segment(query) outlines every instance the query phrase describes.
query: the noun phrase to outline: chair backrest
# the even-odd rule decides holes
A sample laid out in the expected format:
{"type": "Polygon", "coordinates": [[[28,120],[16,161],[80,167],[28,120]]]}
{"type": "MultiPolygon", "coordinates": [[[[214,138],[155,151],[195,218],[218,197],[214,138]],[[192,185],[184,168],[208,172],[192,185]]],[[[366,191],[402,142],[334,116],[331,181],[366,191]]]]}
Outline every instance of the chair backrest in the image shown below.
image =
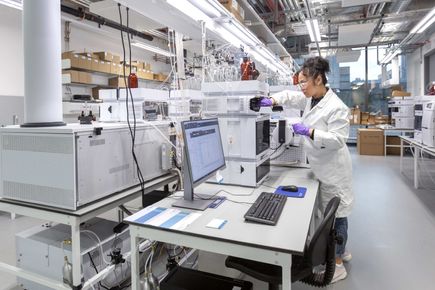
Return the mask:
{"type": "MultiPolygon", "coordinates": [[[[333,197],[329,202],[326,208],[322,222],[316,230],[312,238],[306,248],[304,255],[305,259],[310,262],[311,265],[314,266],[320,265],[325,263],[328,257],[328,251],[334,250],[336,249],[328,249],[328,246],[334,237],[333,230],[336,212],[338,208],[340,201],[340,197],[333,197]]],[[[333,253],[335,256],[335,252],[333,253]]]]}

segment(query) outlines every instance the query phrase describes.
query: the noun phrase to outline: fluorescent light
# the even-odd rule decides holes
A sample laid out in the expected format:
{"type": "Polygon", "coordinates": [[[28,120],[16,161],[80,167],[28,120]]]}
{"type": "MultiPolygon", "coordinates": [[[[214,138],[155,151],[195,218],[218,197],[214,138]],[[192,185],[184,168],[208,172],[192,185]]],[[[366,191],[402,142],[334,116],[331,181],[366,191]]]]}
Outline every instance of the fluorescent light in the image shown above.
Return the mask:
{"type": "Polygon", "coordinates": [[[320,42],[321,40],[320,30],[318,21],[317,19],[313,19],[312,21],[314,29],[314,35],[317,42],[320,42]]]}
{"type": "Polygon", "coordinates": [[[174,56],[170,52],[155,46],[154,46],[140,42],[133,42],[132,45],[143,49],[149,51],[162,55],[169,57],[174,56]]]}
{"type": "Polygon", "coordinates": [[[313,29],[311,21],[307,19],[306,21],[305,19],[305,23],[307,27],[311,41],[314,42],[315,42],[315,38],[314,36],[313,29]]]}
{"type": "Polygon", "coordinates": [[[208,26],[212,26],[213,22],[210,17],[209,18],[206,14],[186,0],[167,0],[168,5],[169,4],[183,13],[196,21],[204,21],[208,26]]]}
{"type": "Polygon", "coordinates": [[[220,17],[222,16],[220,12],[213,6],[208,2],[204,0],[193,0],[193,1],[196,5],[200,6],[201,10],[208,15],[212,14],[212,17],[220,17]]]}
{"type": "Polygon", "coordinates": [[[23,9],[23,6],[22,1],[18,0],[17,1],[11,0],[0,0],[0,4],[13,8],[21,10],[23,9]]]}
{"type": "Polygon", "coordinates": [[[260,40],[254,41],[251,36],[246,33],[246,29],[236,26],[239,24],[236,22],[231,22],[229,23],[225,23],[223,24],[227,31],[235,35],[239,40],[239,42],[243,42],[246,45],[253,47],[260,44],[260,40]]]}
{"type": "Polygon", "coordinates": [[[416,32],[418,33],[422,33],[430,26],[434,23],[435,19],[435,15],[434,15],[431,20],[430,20],[422,27],[416,32]]]}
{"type": "Polygon", "coordinates": [[[306,25],[309,33],[310,38],[312,42],[320,42],[321,40],[320,30],[318,20],[316,19],[306,19],[305,22],[306,25]]]}
{"type": "Polygon", "coordinates": [[[410,34],[419,33],[421,33],[435,21],[435,8],[434,8],[414,27],[410,32],[410,34]]]}
{"type": "Polygon", "coordinates": [[[235,36],[226,29],[223,29],[225,28],[218,26],[220,27],[215,27],[214,31],[220,35],[223,39],[234,46],[238,48],[241,46],[239,45],[243,45],[243,43],[241,39],[235,36]]]}
{"type": "Polygon", "coordinates": [[[395,50],[392,54],[391,52],[385,55],[385,56],[380,62],[381,64],[385,64],[389,63],[392,59],[400,53],[402,52],[400,51],[402,50],[399,49],[395,50]]]}

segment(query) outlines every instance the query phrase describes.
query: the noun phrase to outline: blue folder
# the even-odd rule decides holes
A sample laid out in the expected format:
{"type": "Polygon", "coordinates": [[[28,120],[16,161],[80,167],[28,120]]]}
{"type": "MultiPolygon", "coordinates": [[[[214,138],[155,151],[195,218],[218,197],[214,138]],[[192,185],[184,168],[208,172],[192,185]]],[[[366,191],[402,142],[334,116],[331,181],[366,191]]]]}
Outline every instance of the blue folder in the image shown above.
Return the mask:
{"type": "Polygon", "coordinates": [[[287,196],[288,197],[303,198],[305,195],[307,189],[304,187],[298,187],[298,191],[296,192],[291,192],[282,190],[283,186],[279,186],[275,191],[275,193],[287,196]]]}

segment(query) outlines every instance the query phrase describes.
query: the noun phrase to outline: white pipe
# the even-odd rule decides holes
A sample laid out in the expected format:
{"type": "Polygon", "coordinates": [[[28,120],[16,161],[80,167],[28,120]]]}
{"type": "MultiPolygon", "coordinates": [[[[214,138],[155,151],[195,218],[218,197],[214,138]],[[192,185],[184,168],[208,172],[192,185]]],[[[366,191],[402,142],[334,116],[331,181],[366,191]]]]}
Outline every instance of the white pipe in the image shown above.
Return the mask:
{"type": "MultiPolygon", "coordinates": [[[[116,265],[112,264],[106,267],[95,275],[87,280],[83,285],[82,290],[85,290],[93,287],[91,286],[94,285],[104,279],[108,274],[114,270],[116,265]]],[[[139,251],[143,251],[148,249],[151,243],[149,240],[146,240],[140,244],[138,248],[139,248],[139,251]]],[[[123,258],[127,260],[129,259],[132,253],[130,251],[123,254],[123,258]]]]}
{"type": "Polygon", "coordinates": [[[61,25],[60,0],[23,0],[23,33],[24,55],[24,62],[25,74],[24,72],[25,94],[24,103],[25,107],[24,114],[24,126],[40,127],[41,126],[54,126],[65,125],[62,121],[62,91],[61,68],[61,25]]]}

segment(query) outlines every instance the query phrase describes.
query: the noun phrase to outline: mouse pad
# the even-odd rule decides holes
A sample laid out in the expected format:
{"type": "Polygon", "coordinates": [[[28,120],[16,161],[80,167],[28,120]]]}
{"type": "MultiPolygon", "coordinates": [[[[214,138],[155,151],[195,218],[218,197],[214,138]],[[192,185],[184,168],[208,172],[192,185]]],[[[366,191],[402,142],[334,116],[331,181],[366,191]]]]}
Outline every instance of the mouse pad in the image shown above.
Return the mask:
{"type": "Polygon", "coordinates": [[[290,192],[282,190],[283,186],[279,186],[275,191],[275,193],[287,196],[287,197],[291,197],[302,198],[304,197],[307,189],[304,187],[298,187],[298,191],[296,192],[290,192]]]}

